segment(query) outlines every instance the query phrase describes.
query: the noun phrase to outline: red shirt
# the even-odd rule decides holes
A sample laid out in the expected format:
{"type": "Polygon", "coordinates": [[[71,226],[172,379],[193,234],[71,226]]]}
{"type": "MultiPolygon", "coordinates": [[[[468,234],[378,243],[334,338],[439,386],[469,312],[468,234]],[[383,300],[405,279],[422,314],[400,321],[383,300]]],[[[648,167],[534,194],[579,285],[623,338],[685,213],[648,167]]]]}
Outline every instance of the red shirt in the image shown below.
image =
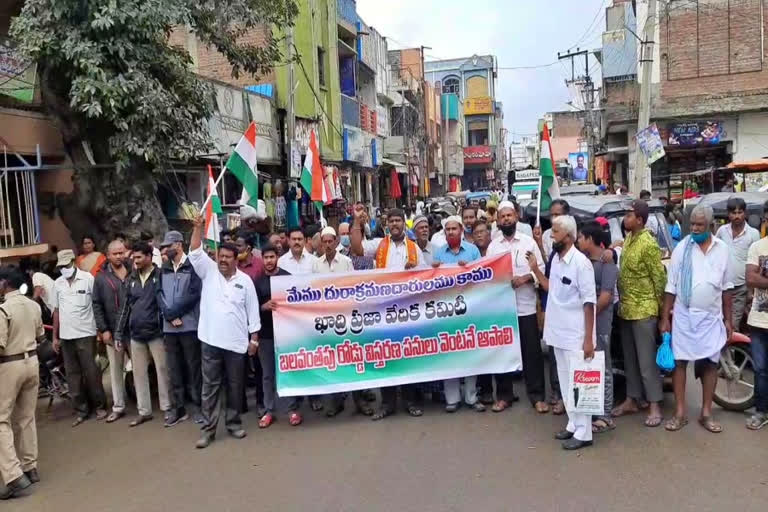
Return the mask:
{"type": "Polygon", "coordinates": [[[247,274],[252,280],[256,281],[264,272],[264,266],[262,258],[252,253],[245,261],[238,261],[238,269],[247,274]]]}

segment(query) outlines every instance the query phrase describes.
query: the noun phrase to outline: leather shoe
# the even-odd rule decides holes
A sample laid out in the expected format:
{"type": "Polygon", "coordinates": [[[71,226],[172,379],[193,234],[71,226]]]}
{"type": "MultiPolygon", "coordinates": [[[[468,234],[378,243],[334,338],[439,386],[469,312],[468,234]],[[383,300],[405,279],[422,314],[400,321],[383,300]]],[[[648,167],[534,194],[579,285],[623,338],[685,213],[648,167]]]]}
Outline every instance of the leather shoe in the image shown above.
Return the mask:
{"type": "Polygon", "coordinates": [[[27,471],[25,473],[27,477],[33,485],[34,484],[40,482],[40,478],[38,472],[36,468],[34,468],[27,471]]]}
{"type": "Polygon", "coordinates": [[[562,430],[562,431],[556,433],[554,437],[558,440],[568,440],[572,438],[574,434],[571,432],[566,430],[562,430]]]}
{"type": "Polygon", "coordinates": [[[214,441],[215,437],[215,436],[204,434],[196,443],[196,445],[195,445],[197,449],[202,449],[206,448],[214,441]]]}
{"type": "Polygon", "coordinates": [[[229,435],[237,439],[241,439],[245,438],[247,434],[245,430],[243,429],[238,429],[234,430],[229,430],[229,435]]]}
{"type": "Polygon", "coordinates": [[[572,439],[565,440],[562,444],[563,449],[568,450],[577,450],[584,447],[591,446],[593,443],[593,441],[585,441],[579,440],[575,438],[570,438],[572,439]]]}
{"type": "Polygon", "coordinates": [[[12,481],[7,483],[4,487],[0,487],[0,499],[5,500],[12,498],[10,497],[18,496],[32,485],[32,483],[25,473],[21,476],[12,481]]]}

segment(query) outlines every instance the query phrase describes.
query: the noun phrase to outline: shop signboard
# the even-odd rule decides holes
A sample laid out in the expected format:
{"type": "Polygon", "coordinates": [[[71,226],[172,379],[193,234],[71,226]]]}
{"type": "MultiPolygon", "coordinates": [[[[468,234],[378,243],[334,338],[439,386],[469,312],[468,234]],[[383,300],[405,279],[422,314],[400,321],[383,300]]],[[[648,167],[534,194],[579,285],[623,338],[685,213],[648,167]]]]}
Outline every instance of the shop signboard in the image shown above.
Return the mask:
{"type": "Polygon", "coordinates": [[[490,114],[494,113],[494,100],[489,96],[483,96],[481,97],[466,98],[464,101],[464,115],[490,114]]]}
{"type": "Polygon", "coordinates": [[[488,164],[492,163],[493,156],[493,152],[490,146],[484,145],[474,146],[465,147],[463,151],[464,153],[464,164],[488,164]]]}
{"type": "Polygon", "coordinates": [[[724,127],[722,121],[693,121],[695,122],[676,123],[668,125],[665,137],[661,137],[668,146],[696,146],[717,144],[723,140],[725,133],[724,127]]]}

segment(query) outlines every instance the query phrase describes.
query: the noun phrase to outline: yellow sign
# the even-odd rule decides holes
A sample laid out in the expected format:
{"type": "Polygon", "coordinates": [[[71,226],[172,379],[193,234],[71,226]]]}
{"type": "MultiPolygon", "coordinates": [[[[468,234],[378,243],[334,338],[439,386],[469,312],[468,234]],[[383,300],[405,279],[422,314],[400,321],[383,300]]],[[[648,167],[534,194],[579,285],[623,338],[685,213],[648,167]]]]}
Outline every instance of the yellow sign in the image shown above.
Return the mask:
{"type": "Polygon", "coordinates": [[[464,103],[464,115],[489,114],[494,113],[494,103],[491,97],[486,96],[484,97],[465,98],[464,103]]]}

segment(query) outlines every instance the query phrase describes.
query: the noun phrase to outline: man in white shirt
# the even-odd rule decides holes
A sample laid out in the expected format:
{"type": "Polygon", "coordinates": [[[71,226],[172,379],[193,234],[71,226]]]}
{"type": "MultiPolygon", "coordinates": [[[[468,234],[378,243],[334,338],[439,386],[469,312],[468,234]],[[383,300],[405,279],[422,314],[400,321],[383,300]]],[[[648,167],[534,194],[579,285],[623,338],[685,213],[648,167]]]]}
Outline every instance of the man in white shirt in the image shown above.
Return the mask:
{"type": "Polygon", "coordinates": [[[316,258],[305,249],[306,243],[304,234],[301,228],[295,227],[290,229],[288,234],[289,238],[290,250],[278,259],[278,266],[293,275],[304,275],[312,273],[314,263],[316,258]]]}
{"type": "Polygon", "coordinates": [[[52,314],[54,307],[53,303],[54,281],[50,276],[42,272],[38,271],[33,273],[32,278],[32,282],[34,290],[33,295],[34,300],[40,298],[52,314]]]}
{"type": "MultiPolygon", "coordinates": [[[[509,254],[512,259],[513,271],[511,285],[515,290],[523,370],[528,398],[539,414],[549,412],[549,407],[546,401],[546,391],[544,365],[544,358],[541,346],[538,326],[537,311],[536,279],[528,264],[528,254],[533,254],[540,272],[544,271],[544,261],[535,241],[530,237],[517,231],[518,223],[517,205],[513,202],[505,201],[498,206],[498,224],[503,236],[491,241],[486,255],[509,254]]],[[[493,406],[493,412],[500,412],[510,406],[516,398],[513,388],[512,373],[496,375],[498,401],[493,406]]]]}
{"type": "MultiPolygon", "coordinates": [[[[533,228],[533,237],[539,247],[545,260],[548,261],[552,251],[552,229],[548,229],[542,233],[540,225],[533,228]]],[[[569,215],[570,211],[570,207],[567,201],[563,199],[554,199],[551,204],[549,211],[551,221],[562,215],[569,215]]]]}
{"type": "MultiPolygon", "coordinates": [[[[541,286],[548,291],[544,329],[544,340],[554,351],[560,383],[568,383],[569,361],[574,356],[590,359],[594,356],[596,343],[595,326],[596,289],[593,266],[587,257],[574,246],[577,235],[576,220],[568,215],[561,215],[554,219],[552,226],[552,240],[554,255],[548,280],[536,265],[532,268],[541,286]]],[[[591,415],[568,412],[568,426],[554,436],[563,442],[562,447],[567,450],[575,450],[592,445],[592,430],[591,415]]]]}
{"type": "Polygon", "coordinates": [[[202,283],[198,337],[202,343],[202,394],[203,434],[195,446],[200,449],[205,448],[215,439],[222,396],[226,392],[226,411],[225,424],[230,435],[238,439],[244,438],[246,433],[242,426],[240,413],[243,409],[246,352],[250,356],[256,355],[258,348],[258,332],[261,328],[258,299],[253,280],[236,267],[237,248],[232,244],[222,244],[218,250],[218,263],[207,256],[202,248],[202,227],[205,220],[199,215],[194,221],[194,229],[191,237],[189,259],[202,283]]]}
{"type": "Polygon", "coordinates": [[[427,217],[422,215],[419,215],[414,219],[413,230],[416,237],[416,242],[422,252],[423,257],[427,265],[431,265],[433,261],[435,252],[435,248],[429,238],[429,225],[427,217]]]}
{"type": "MultiPolygon", "coordinates": [[[[398,209],[389,210],[387,218],[387,225],[389,233],[386,237],[369,240],[364,240],[365,225],[368,221],[364,206],[357,204],[354,210],[354,218],[350,233],[350,243],[351,253],[360,256],[374,257],[375,269],[405,270],[427,267],[422,251],[416,243],[405,236],[405,215],[403,211],[398,209]]],[[[402,385],[402,394],[409,414],[414,417],[423,415],[421,392],[416,384],[402,385]]],[[[380,410],[371,418],[375,421],[380,420],[396,412],[397,392],[397,386],[381,388],[382,401],[380,410]]]]}
{"type": "Polygon", "coordinates": [[[729,265],[730,255],[727,245],[721,239],[712,237],[710,230],[713,222],[713,208],[706,206],[696,206],[690,216],[691,234],[682,240],[673,252],[665,292],[664,307],[659,323],[659,332],[670,332],[670,315],[672,315],[672,347],[676,364],[673,379],[676,407],[675,416],[666,422],[665,427],[668,431],[678,431],[687,424],[685,393],[687,366],[689,361],[695,361],[695,375],[702,381],[702,407],[699,422],[708,432],[719,433],[723,427],[712,418],[712,402],[717,379],[718,364],[721,350],[732,333],[731,318],[731,306],[729,265]]]}
{"type": "Polygon", "coordinates": [[[88,418],[93,408],[96,412],[96,419],[101,420],[107,417],[106,398],[102,382],[101,372],[95,362],[96,339],[97,331],[92,300],[94,277],[89,273],[78,270],[74,264],[75,256],[73,250],[63,250],[58,253],[57,265],[62,275],[54,282],[53,303],[53,349],[62,353],[66,371],[69,390],[77,417],[71,426],[76,427],[88,418]]]}
{"type": "Polygon", "coordinates": [[[726,205],[730,222],[720,227],[717,232],[716,236],[725,242],[730,250],[729,279],[733,286],[731,293],[732,299],[732,324],[734,329],[739,331],[747,300],[747,286],[745,280],[747,257],[750,246],[761,238],[759,231],[746,223],[746,202],[740,197],[730,197],[726,205]]]}

